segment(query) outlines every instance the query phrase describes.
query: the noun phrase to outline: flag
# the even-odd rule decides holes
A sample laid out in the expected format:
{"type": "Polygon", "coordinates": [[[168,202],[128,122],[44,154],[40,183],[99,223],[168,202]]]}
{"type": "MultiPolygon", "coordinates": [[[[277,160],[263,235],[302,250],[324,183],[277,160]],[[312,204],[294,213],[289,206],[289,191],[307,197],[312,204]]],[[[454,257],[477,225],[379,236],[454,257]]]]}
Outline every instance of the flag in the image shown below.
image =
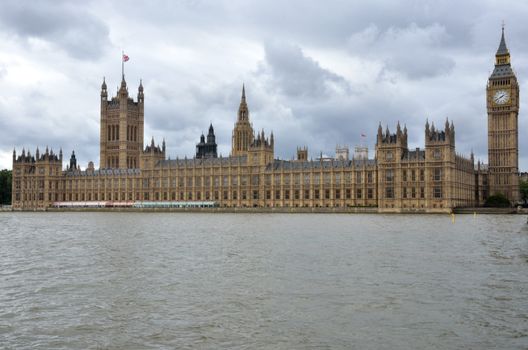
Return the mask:
{"type": "Polygon", "coordinates": [[[123,62],[127,62],[129,60],[129,56],[125,54],[123,54],[122,57],[123,62]]]}
{"type": "Polygon", "coordinates": [[[367,136],[363,133],[361,133],[361,137],[365,137],[367,136]]]}

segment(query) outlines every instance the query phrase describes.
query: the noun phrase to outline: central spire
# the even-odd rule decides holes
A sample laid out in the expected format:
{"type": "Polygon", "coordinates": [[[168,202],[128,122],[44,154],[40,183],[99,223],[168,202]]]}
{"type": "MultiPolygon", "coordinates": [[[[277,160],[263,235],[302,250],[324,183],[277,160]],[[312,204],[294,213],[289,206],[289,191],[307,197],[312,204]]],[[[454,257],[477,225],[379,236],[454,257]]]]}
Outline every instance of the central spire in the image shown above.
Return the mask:
{"type": "Polygon", "coordinates": [[[246,100],[245,89],[245,87],[243,83],[241,100],[238,112],[238,121],[249,121],[249,112],[246,100]]]}

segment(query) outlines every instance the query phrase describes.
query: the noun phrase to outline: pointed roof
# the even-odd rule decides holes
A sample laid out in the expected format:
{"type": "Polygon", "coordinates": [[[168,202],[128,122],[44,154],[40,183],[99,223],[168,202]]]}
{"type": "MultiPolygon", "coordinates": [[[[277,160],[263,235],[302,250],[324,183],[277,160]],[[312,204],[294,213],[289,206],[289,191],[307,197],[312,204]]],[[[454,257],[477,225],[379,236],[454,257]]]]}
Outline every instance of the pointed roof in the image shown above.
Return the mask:
{"type": "Polygon", "coordinates": [[[238,111],[238,121],[236,122],[245,121],[249,121],[249,112],[246,100],[245,90],[245,86],[243,83],[241,100],[238,111]]]}
{"type": "Polygon", "coordinates": [[[510,54],[506,45],[504,33],[504,27],[503,25],[500,44],[496,54],[496,58],[495,67],[490,77],[491,78],[502,78],[515,76],[511,66],[509,58],[510,58],[510,54]]]}
{"type": "Polygon", "coordinates": [[[496,56],[509,54],[509,52],[506,45],[504,33],[504,25],[502,28],[502,32],[501,39],[498,50],[497,51],[496,56]]]}

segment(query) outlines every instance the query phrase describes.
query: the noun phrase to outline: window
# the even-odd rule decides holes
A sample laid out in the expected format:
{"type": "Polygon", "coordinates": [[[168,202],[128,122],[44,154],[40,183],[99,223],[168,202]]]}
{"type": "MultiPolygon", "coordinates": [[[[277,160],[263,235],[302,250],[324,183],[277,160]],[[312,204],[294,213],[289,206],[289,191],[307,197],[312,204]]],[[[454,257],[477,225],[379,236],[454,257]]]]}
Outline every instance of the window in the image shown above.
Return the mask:
{"type": "Polygon", "coordinates": [[[371,188],[370,187],[367,191],[367,195],[368,199],[372,199],[373,197],[373,189],[371,188]]]}
{"type": "Polygon", "coordinates": [[[394,191],[393,187],[386,187],[385,190],[385,197],[390,199],[394,198],[394,191]]]}
{"type": "Polygon", "coordinates": [[[324,173],[324,184],[328,184],[327,185],[331,183],[331,177],[329,173],[324,173]]]}
{"type": "Polygon", "coordinates": [[[290,192],[289,190],[285,190],[285,199],[288,200],[290,199],[290,192]]]}
{"type": "Polygon", "coordinates": [[[416,198],[416,189],[414,186],[411,190],[411,196],[412,198],[416,198]]]}
{"type": "Polygon", "coordinates": [[[385,171],[386,178],[386,182],[392,182],[394,178],[394,173],[392,169],[388,170],[385,171]]]}
{"type": "Polygon", "coordinates": [[[300,174],[295,174],[294,177],[294,183],[297,185],[301,184],[300,183],[300,174]]]}
{"type": "Polygon", "coordinates": [[[440,159],[441,157],[441,151],[438,149],[434,149],[433,152],[433,158],[436,159],[440,159]]]}
{"type": "Polygon", "coordinates": [[[345,182],[346,184],[350,184],[351,182],[352,174],[350,172],[346,172],[348,173],[345,173],[345,182]]]}
{"type": "Polygon", "coordinates": [[[345,195],[346,193],[346,199],[350,199],[351,197],[351,189],[346,189],[345,195]]]}
{"type": "Polygon", "coordinates": [[[441,181],[441,169],[439,168],[435,168],[434,170],[433,177],[433,181],[441,181]]]}
{"type": "Polygon", "coordinates": [[[407,171],[405,170],[403,170],[402,175],[402,179],[404,182],[407,181],[407,171]]]}
{"type": "Polygon", "coordinates": [[[386,153],[386,160],[392,160],[393,158],[393,153],[390,151],[386,153]]]}
{"type": "Polygon", "coordinates": [[[330,191],[331,190],[327,189],[325,191],[325,199],[330,199],[330,191]]]}
{"type": "Polygon", "coordinates": [[[435,186],[433,189],[433,197],[436,198],[442,198],[442,188],[439,186],[435,186]]]}
{"type": "Polygon", "coordinates": [[[424,170],[420,170],[420,181],[424,181],[425,177],[425,172],[424,170]]]}
{"type": "Polygon", "coordinates": [[[425,198],[425,191],[424,187],[421,187],[420,192],[420,198],[423,198],[421,199],[425,198]]]}
{"type": "Polygon", "coordinates": [[[362,176],[361,172],[357,171],[359,172],[356,172],[356,182],[357,184],[361,184],[362,182],[362,176]]]}
{"type": "Polygon", "coordinates": [[[368,173],[367,171],[367,181],[369,184],[373,182],[373,178],[372,173],[370,170],[368,173]]]}
{"type": "Polygon", "coordinates": [[[258,192],[259,191],[255,190],[253,192],[253,200],[258,200],[259,196],[258,197],[258,192]]]}
{"type": "Polygon", "coordinates": [[[403,190],[403,198],[407,198],[407,188],[404,187],[403,190]]]}
{"type": "Polygon", "coordinates": [[[412,181],[416,181],[416,174],[415,170],[412,170],[411,173],[411,179],[412,181]]]}
{"type": "Polygon", "coordinates": [[[304,199],[310,199],[310,192],[309,190],[305,190],[304,193],[304,199]]]}
{"type": "Polygon", "coordinates": [[[339,199],[341,198],[340,194],[340,190],[338,189],[336,189],[335,192],[335,199],[339,199]]]}
{"type": "Polygon", "coordinates": [[[275,193],[275,198],[276,200],[280,200],[280,190],[276,190],[275,193]]]}
{"type": "Polygon", "coordinates": [[[361,199],[362,197],[362,189],[357,189],[356,192],[356,197],[357,199],[361,199]]]}

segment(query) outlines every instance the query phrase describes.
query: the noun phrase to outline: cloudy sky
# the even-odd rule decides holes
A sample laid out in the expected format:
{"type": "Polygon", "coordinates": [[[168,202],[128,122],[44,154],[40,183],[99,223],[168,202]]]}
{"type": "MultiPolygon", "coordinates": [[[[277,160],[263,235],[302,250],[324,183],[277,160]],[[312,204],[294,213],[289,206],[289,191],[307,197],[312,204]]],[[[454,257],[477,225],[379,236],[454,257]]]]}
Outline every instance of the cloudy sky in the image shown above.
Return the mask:
{"type": "Polygon", "coordinates": [[[193,156],[196,143],[211,121],[215,127],[220,153],[228,155],[242,84],[245,82],[251,120],[255,129],[275,132],[275,157],[290,159],[298,146],[308,146],[311,158],[323,153],[333,156],[336,144],[355,145],[362,142],[360,134],[366,134],[365,142],[373,153],[378,122],[393,129],[398,120],[408,126],[410,147],[423,147],[425,120],[443,125],[447,116],[455,122],[457,152],[468,155],[473,150],[477,158],[487,162],[487,125],[485,87],[499,42],[502,20],[506,22],[506,37],[521,90],[520,133],[520,170],[528,171],[528,142],[525,131],[528,125],[528,50],[528,1],[444,1],[440,0],[392,1],[319,1],[301,0],[279,1],[226,0],[122,1],[40,1],[2,0],[0,18],[0,168],[11,168],[12,149],[62,148],[67,156],[74,149],[83,168],[91,160],[99,164],[99,96],[103,75],[112,95],[117,91],[121,72],[121,49],[130,56],[125,72],[130,93],[135,97],[141,77],[145,88],[145,140],[166,138],[169,157],[193,156]]]}

